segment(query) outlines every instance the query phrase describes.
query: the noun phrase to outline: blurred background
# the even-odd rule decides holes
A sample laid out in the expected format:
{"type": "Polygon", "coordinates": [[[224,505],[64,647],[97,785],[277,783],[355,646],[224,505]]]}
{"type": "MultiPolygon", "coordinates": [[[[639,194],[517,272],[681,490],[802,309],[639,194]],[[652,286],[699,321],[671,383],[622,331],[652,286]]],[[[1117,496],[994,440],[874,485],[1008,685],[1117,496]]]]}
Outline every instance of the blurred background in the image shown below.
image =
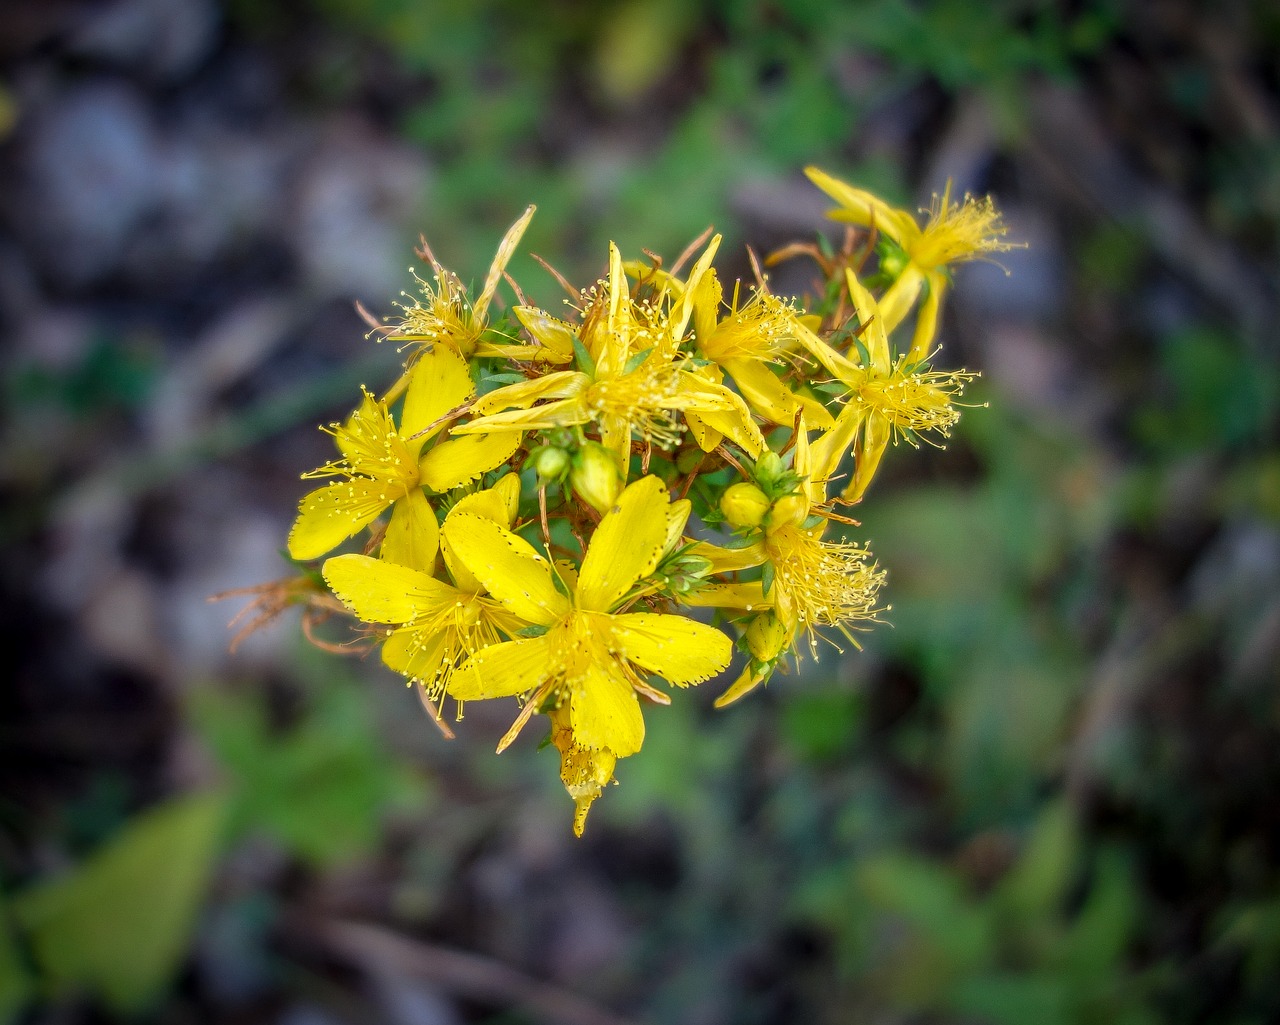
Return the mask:
{"type": "MultiPolygon", "coordinates": [[[[282,1025],[570,1023],[1033,1025],[1274,1022],[1280,1019],[1280,471],[1276,326],[1280,213],[1280,9],[1266,0],[1063,0],[626,0],[620,3],[405,0],[14,0],[0,7],[0,581],[6,682],[0,696],[0,1021],[65,1025],[119,1021],[282,1025]],[[945,314],[940,365],[984,374],[946,451],[896,449],[858,515],[888,577],[889,623],[724,712],[711,711],[716,684],[648,716],[648,737],[575,842],[555,758],[531,732],[500,758],[491,752],[512,711],[474,708],[447,743],[389,670],[308,647],[292,613],[228,653],[235,602],[209,605],[209,595],[288,575],[280,552],[308,470],[330,458],[331,440],[316,429],[392,378],[398,354],[367,339],[352,302],[393,314],[419,231],[464,281],[480,278],[505,227],[532,201],[540,208],[513,269],[537,302],[559,303],[556,285],[526,257],[536,251],[581,283],[602,272],[608,240],[673,257],[709,224],[724,232],[723,273],[746,273],[746,255],[823,232],[827,202],[801,175],[810,162],[912,208],[945,186],[994,195],[1022,249],[961,269],[945,314]]],[[[774,278],[779,291],[804,292],[811,271],[798,263],[774,278]]]]}

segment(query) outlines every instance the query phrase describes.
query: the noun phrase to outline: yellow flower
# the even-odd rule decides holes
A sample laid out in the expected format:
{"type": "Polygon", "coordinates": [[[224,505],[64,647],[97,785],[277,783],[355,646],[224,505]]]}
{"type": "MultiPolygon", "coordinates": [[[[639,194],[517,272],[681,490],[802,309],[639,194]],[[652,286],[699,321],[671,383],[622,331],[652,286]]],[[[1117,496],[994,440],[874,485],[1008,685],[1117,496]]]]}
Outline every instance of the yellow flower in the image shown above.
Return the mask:
{"type": "Polygon", "coordinates": [[[827,214],[833,219],[871,227],[901,248],[907,262],[879,303],[886,333],[891,333],[907,315],[925,285],[927,290],[918,318],[908,360],[916,364],[928,356],[935,331],[941,300],[948,284],[947,266],[1018,247],[1000,240],[1007,230],[989,197],[978,200],[966,194],[961,203],[952,202],[950,181],[941,197],[934,195],[927,222],[922,228],[910,212],[893,208],[872,194],[835,179],[813,166],[805,170],[809,178],[841,206],[827,214]]]}
{"type": "Polygon", "coordinates": [[[960,415],[953,402],[963,391],[964,386],[977,375],[965,371],[937,372],[929,369],[927,363],[913,361],[909,354],[892,359],[885,324],[877,302],[848,269],[845,280],[859,318],[861,347],[867,358],[865,365],[847,360],[806,328],[801,328],[804,344],[837,380],[850,389],[844,406],[833,427],[814,444],[816,462],[830,474],[851,446],[855,454],[855,471],[842,496],[847,503],[859,501],[873,477],[890,440],[905,436],[914,446],[916,433],[934,430],[945,437],[960,415]]]}
{"type": "MultiPolygon", "coordinates": [[[[754,455],[763,448],[763,438],[741,396],[687,368],[677,353],[691,314],[691,301],[681,300],[671,317],[652,304],[638,308],[631,298],[619,251],[611,245],[610,276],[603,289],[590,293],[578,337],[585,354],[577,370],[557,371],[535,379],[502,387],[479,398],[474,407],[479,419],[455,429],[455,433],[537,430],[588,424],[598,425],[601,442],[615,454],[622,466],[628,465],[633,432],[646,442],[669,448],[679,442],[680,430],[673,411],[691,412],[754,455]]],[[[533,335],[546,332],[545,349],[563,345],[566,325],[549,317],[534,318],[526,311],[522,321],[533,335]]],[[[707,271],[717,238],[693,271],[698,278],[707,271]]]]}
{"type": "Polygon", "coordinates": [[[670,542],[674,518],[687,516],[688,508],[671,505],[661,479],[648,475],[625,488],[614,508],[602,518],[583,558],[577,579],[555,579],[552,568],[525,540],[489,519],[465,513],[450,517],[443,531],[449,548],[509,612],[544,632],[484,648],[453,676],[448,690],[458,701],[524,695],[527,701],[521,719],[548,704],[567,708],[573,744],[606,759],[626,757],[640,750],[644,735],[644,722],[636,692],[660,697],[644,680],[652,672],[679,686],[700,682],[725,669],[731,658],[731,642],[721,631],[678,615],[622,611],[633,599],[638,583],[655,570],[670,542]]]}
{"type": "MultiPolygon", "coordinates": [[[[484,592],[483,585],[453,559],[446,548],[445,555],[454,582],[452,586],[419,569],[354,554],[342,555],[325,560],[323,575],[333,593],[363,622],[396,626],[385,634],[382,656],[387,665],[419,686],[433,707],[437,707],[454,669],[476,652],[514,634],[528,625],[484,592]]],[[[491,489],[463,497],[449,513],[450,517],[464,513],[483,516],[508,527],[519,497],[519,476],[510,473],[491,489]]]]}
{"type": "Polygon", "coordinates": [[[421,487],[440,493],[471,481],[509,459],[519,445],[520,435],[504,434],[443,440],[421,451],[444,430],[446,414],[469,400],[475,392],[465,361],[452,349],[441,345],[423,353],[411,370],[399,428],[384,403],[365,391],[362,403],[345,424],[328,427],[343,457],[306,474],[304,478],[337,478],[304,496],[288,540],[290,556],[301,561],[318,558],[392,508],[381,552],[383,559],[430,572],[437,550],[438,524],[421,487]]]}
{"type": "Polygon", "coordinates": [[[737,283],[728,310],[721,316],[722,288],[712,268],[693,289],[693,297],[696,349],[699,355],[715,364],[731,377],[749,405],[768,421],[790,426],[802,408],[811,423],[820,428],[829,428],[834,421],[821,403],[809,396],[792,391],[770,368],[789,359],[797,343],[797,311],[788,303],[763,288],[752,289],[749,298],[740,305],[737,283]]]}
{"type": "Polygon", "coordinates": [[[401,307],[403,315],[398,323],[389,326],[387,337],[396,341],[448,346],[463,357],[505,355],[526,356],[530,354],[515,351],[517,347],[491,344],[481,341],[488,324],[488,309],[504,272],[536,209],[531,205],[509,229],[500,243],[480,293],[473,303],[468,300],[465,288],[456,275],[439,264],[429,250],[424,252],[433,264],[433,283],[419,278],[421,296],[401,307]]]}
{"type": "Polygon", "coordinates": [[[810,514],[823,501],[828,466],[820,460],[816,446],[810,446],[802,417],[796,432],[792,470],[800,480],[795,492],[775,500],[764,522],[759,541],[733,550],[700,543],[693,552],[710,560],[715,571],[726,573],[762,566],[761,580],[709,586],[686,598],[689,605],[741,610],[753,614],[756,634],[748,639],[754,661],[717,701],[718,707],[735,701],[766,680],[784,648],[805,632],[812,657],[817,658],[818,628],[833,627],[858,647],[851,631],[855,622],[873,619],[877,612],[876,598],[885,574],[869,561],[869,550],[846,541],[823,541],[826,520],[810,514]],[[758,614],[772,609],[774,620],[759,621],[758,614]],[[770,650],[772,654],[767,662],[760,655],[770,650]]]}

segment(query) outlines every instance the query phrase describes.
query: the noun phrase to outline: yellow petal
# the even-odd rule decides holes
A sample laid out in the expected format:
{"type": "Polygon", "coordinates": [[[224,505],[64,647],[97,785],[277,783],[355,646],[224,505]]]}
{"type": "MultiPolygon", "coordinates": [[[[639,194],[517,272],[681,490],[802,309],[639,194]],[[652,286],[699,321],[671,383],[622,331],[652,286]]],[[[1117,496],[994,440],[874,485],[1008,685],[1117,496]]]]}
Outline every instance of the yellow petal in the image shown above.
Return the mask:
{"type": "Polygon", "coordinates": [[[690,429],[699,448],[705,452],[713,452],[723,440],[723,434],[707,425],[698,414],[686,411],[685,420],[690,429]]]}
{"type": "Polygon", "coordinates": [[[848,403],[837,418],[833,428],[811,443],[809,458],[811,480],[826,483],[836,472],[842,459],[853,444],[867,416],[868,409],[862,402],[854,400],[848,403]]]}
{"type": "Polygon", "coordinates": [[[477,399],[473,408],[478,415],[486,415],[512,407],[525,409],[542,400],[570,398],[579,394],[590,384],[590,379],[578,371],[556,371],[530,381],[520,382],[497,389],[477,399]]]}
{"type": "Polygon", "coordinates": [[[669,507],[667,492],[662,480],[655,476],[646,476],[628,486],[619,497],[614,509],[604,516],[591,540],[580,570],[577,604],[584,611],[606,612],[642,577],[652,573],[661,557],[667,534],[669,507]]]}
{"type": "Polygon", "coordinates": [[[758,542],[739,548],[726,548],[702,541],[691,550],[692,554],[710,560],[715,573],[730,573],[760,566],[765,560],[766,554],[762,545],[758,542]]]}
{"type": "Polygon", "coordinates": [[[520,491],[520,479],[518,474],[511,473],[502,478],[492,487],[462,497],[451,508],[449,515],[462,512],[469,512],[483,516],[509,528],[518,510],[520,491]]]}
{"type": "Polygon", "coordinates": [[[723,708],[737,701],[767,680],[772,671],[756,672],[749,664],[730,687],[714,700],[714,707],[718,709],[723,708]]]}
{"type": "Polygon", "coordinates": [[[651,613],[633,613],[612,617],[612,629],[617,646],[631,661],[677,685],[684,685],[700,682],[722,672],[728,665],[732,655],[732,643],[725,634],[714,628],[679,615],[651,613]]]}
{"type": "Polygon", "coordinates": [[[871,193],[852,187],[813,166],[804,170],[810,180],[844,208],[827,214],[833,219],[848,221],[874,228],[882,234],[887,236],[904,248],[920,234],[919,226],[908,212],[895,209],[871,193]]]}
{"type": "Polygon", "coordinates": [[[575,740],[584,747],[609,750],[619,758],[636,753],[642,745],[645,729],[639,702],[629,682],[614,670],[610,672],[593,661],[588,667],[580,683],[570,695],[570,716],[575,740]]]}
{"type": "Polygon", "coordinates": [[[485,473],[498,467],[510,459],[520,444],[522,435],[518,432],[502,432],[494,434],[472,435],[450,438],[436,445],[423,455],[419,463],[420,481],[431,490],[440,493],[477,479],[485,473]]]}
{"type": "Polygon", "coordinates": [[[539,637],[500,643],[481,649],[450,677],[447,692],[458,701],[475,700],[509,696],[524,693],[542,684],[554,671],[549,648],[544,637],[539,637]]]}
{"type": "Polygon", "coordinates": [[[360,478],[333,481],[328,485],[310,492],[301,500],[298,516],[289,533],[288,549],[292,558],[304,561],[319,558],[375,520],[402,493],[385,482],[360,478]]]}
{"type": "Polygon", "coordinates": [[[406,496],[395,503],[380,549],[380,558],[388,562],[413,568],[429,574],[433,573],[438,546],[439,525],[434,511],[420,488],[414,487],[406,496]]]}
{"type": "Polygon", "coordinates": [[[694,329],[696,333],[699,345],[705,344],[714,334],[719,315],[722,298],[722,289],[714,268],[710,268],[698,284],[693,297],[694,306],[693,311],[694,329]]]}
{"type": "Polygon", "coordinates": [[[451,604],[458,599],[454,589],[417,570],[361,555],[348,554],[331,558],[324,563],[323,574],[326,582],[337,597],[364,622],[400,624],[437,612],[442,605],[451,604]]]}
{"type": "MultiPolygon", "coordinates": [[[[402,411],[400,434],[407,440],[434,423],[451,410],[469,400],[476,392],[466,361],[449,345],[436,345],[430,349],[424,349],[410,371],[411,376],[402,411]]],[[[445,424],[439,424],[428,433],[408,443],[415,453],[420,450],[422,444],[441,430],[445,424]]]]}
{"type": "Polygon", "coordinates": [[[773,597],[776,592],[772,589],[768,598],[763,595],[762,586],[758,580],[753,582],[707,585],[682,598],[682,603],[692,607],[702,607],[740,609],[744,611],[759,611],[773,606],[773,597]]]}
{"type": "Polygon", "coordinates": [[[504,271],[536,210],[535,205],[530,205],[523,214],[507,231],[500,243],[480,294],[473,305],[472,312],[475,320],[482,322],[504,271]]]}
{"type": "Polygon", "coordinates": [[[486,590],[512,612],[528,623],[550,625],[567,614],[570,608],[569,600],[557,590],[547,563],[528,542],[489,519],[469,512],[448,516],[442,532],[448,550],[482,583],[486,590]]]}
{"type": "Polygon", "coordinates": [[[860,500],[872,480],[891,437],[891,426],[885,418],[879,415],[872,415],[867,418],[865,429],[860,437],[856,450],[855,474],[844,492],[844,500],[852,503],[860,500]]]}
{"type": "Polygon", "coordinates": [[[917,298],[924,283],[924,273],[914,264],[910,262],[897,279],[884,294],[879,302],[880,319],[885,333],[890,333],[904,320],[917,298]]]}
{"type": "Polygon", "coordinates": [[[540,346],[546,349],[559,360],[567,361],[572,360],[574,353],[573,339],[575,334],[574,328],[566,322],[553,317],[539,308],[518,306],[513,311],[517,319],[540,346]]]}
{"type": "Polygon", "coordinates": [[[689,320],[693,313],[702,279],[708,273],[713,274],[711,263],[722,240],[722,236],[718,234],[711,239],[703,253],[690,271],[684,292],[675,310],[671,325],[672,336],[679,341],[683,336],[689,320]]]}
{"type": "Polygon", "coordinates": [[[749,409],[742,397],[722,385],[708,381],[696,374],[681,371],[679,398],[685,409],[696,412],[705,424],[730,438],[754,458],[765,448],[765,441],[749,409]]]}
{"type": "Polygon", "coordinates": [[[452,433],[458,435],[519,431],[543,430],[561,426],[572,426],[588,422],[592,418],[580,398],[568,398],[535,406],[529,409],[514,409],[481,417],[466,424],[455,426],[452,433]]]}
{"type": "MultiPolygon", "coordinates": [[[[860,326],[859,336],[870,357],[872,367],[880,374],[887,375],[891,369],[891,357],[887,336],[898,321],[889,322],[887,306],[878,303],[868,290],[863,286],[851,269],[846,268],[846,283],[858,315],[860,326]]],[[[900,276],[898,283],[902,282],[915,272],[909,269],[900,276]]]]}
{"type": "Polygon", "coordinates": [[[391,669],[413,680],[421,680],[429,685],[434,682],[442,667],[445,656],[447,636],[443,631],[431,631],[409,627],[395,632],[384,643],[382,651],[383,662],[391,669]]]}
{"type": "Polygon", "coordinates": [[[933,352],[941,300],[947,286],[946,276],[943,272],[935,271],[927,274],[927,292],[918,312],[912,342],[907,357],[908,363],[919,363],[929,358],[933,352]]]}

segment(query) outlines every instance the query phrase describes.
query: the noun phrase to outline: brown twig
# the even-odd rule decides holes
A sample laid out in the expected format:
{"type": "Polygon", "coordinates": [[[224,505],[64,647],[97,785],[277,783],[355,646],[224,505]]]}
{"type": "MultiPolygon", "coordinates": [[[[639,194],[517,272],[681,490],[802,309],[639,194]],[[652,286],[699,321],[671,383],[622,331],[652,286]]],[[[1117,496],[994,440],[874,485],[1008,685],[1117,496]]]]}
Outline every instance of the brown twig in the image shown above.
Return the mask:
{"type": "Polygon", "coordinates": [[[519,1007],[539,1020],[556,1025],[635,1025],[625,1018],[573,992],[529,976],[498,960],[408,938],[381,926],[351,921],[333,920],[307,929],[308,935],[317,936],[333,952],[350,960],[372,976],[394,975],[429,980],[459,997],[519,1007]]]}

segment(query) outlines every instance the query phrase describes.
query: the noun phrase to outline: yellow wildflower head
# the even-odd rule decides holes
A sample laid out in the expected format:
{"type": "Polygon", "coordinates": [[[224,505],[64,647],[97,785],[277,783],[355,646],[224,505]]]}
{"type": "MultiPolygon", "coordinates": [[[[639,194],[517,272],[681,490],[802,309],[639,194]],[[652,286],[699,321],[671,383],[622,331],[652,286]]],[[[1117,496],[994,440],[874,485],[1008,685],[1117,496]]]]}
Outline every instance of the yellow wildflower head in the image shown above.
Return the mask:
{"type": "Polygon", "coordinates": [[[877,611],[876,597],[886,575],[873,563],[868,563],[869,550],[847,542],[824,542],[815,533],[789,523],[767,533],[764,546],[773,572],[771,594],[777,616],[784,627],[793,632],[807,631],[811,653],[817,658],[817,627],[834,626],[853,644],[858,645],[849,630],[852,623],[873,619],[877,611]]]}
{"type": "Polygon", "coordinates": [[[920,234],[904,246],[911,260],[924,271],[950,264],[980,258],[987,254],[1017,248],[1015,244],[1001,241],[1007,230],[990,197],[975,198],[966,193],[962,201],[957,203],[951,201],[951,184],[949,180],[942,196],[935,194],[931,203],[928,220],[920,234]]]}

